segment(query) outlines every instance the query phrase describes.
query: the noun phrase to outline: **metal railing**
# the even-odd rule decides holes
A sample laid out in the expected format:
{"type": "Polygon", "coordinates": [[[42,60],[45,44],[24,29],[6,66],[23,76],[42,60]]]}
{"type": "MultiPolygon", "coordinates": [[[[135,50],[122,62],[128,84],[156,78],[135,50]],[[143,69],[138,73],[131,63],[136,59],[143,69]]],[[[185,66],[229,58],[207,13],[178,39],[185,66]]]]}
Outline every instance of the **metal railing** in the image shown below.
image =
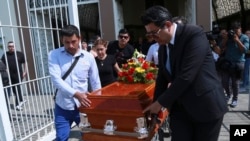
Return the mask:
{"type": "MultiPolygon", "coordinates": [[[[55,7],[53,0],[22,0],[10,1],[6,0],[1,2],[1,9],[6,12],[5,18],[0,18],[0,59],[2,55],[7,56],[8,48],[8,41],[13,41],[15,45],[15,50],[22,52],[24,54],[24,58],[26,65],[26,67],[15,64],[18,71],[20,66],[27,72],[27,76],[21,81],[17,83],[11,83],[7,86],[3,86],[0,80],[0,93],[4,96],[0,100],[1,105],[0,108],[0,141],[19,141],[30,140],[28,141],[52,139],[55,137],[54,124],[54,114],[53,110],[54,106],[54,102],[53,97],[54,89],[51,82],[48,70],[48,54],[50,50],[60,46],[59,32],[60,28],[69,23],[73,24],[79,27],[78,13],[77,8],[77,0],[70,0],[66,5],[60,1],[55,1],[60,3],[55,7]],[[19,93],[23,98],[24,103],[21,108],[17,110],[16,97],[19,101],[19,97],[19,93]],[[40,5],[38,9],[36,6],[30,7],[31,3],[36,4],[36,2],[45,3],[47,5],[40,5]],[[44,138],[44,136],[52,135],[50,137],[44,138]],[[17,91],[20,86],[21,92],[17,91]]],[[[19,61],[19,58],[15,52],[15,62],[19,61]]],[[[17,76],[21,79],[22,75],[19,71],[17,76]]],[[[5,67],[10,68],[9,64],[7,62],[5,67]]],[[[9,74],[9,81],[11,82],[11,74],[9,74]]]]}

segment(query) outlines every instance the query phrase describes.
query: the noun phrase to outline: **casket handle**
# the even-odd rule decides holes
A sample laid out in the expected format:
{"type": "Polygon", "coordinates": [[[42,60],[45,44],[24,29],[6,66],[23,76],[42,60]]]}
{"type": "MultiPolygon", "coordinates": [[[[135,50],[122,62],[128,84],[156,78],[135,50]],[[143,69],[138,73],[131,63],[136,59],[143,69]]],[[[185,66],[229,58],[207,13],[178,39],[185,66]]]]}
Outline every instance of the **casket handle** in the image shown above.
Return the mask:
{"type": "Polygon", "coordinates": [[[104,134],[109,135],[114,135],[114,131],[118,128],[117,127],[114,123],[114,120],[106,120],[106,122],[104,126],[104,134]]]}
{"type": "Polygon", "coordinates": [[[83,132],[88,128],[92,127],[91,126],[91,125],[88,121],[88,117],[86,113],[80,113],[80,119],[79,128],[81,128],[83,132]]]}
{"type": "Polygon", "coordinates": [[[148,137],[148,131],[146,123],[146,121],[145,117],[140,117],[136,119],[137,127],[134,128],[134,129],[138,134],[138,139],[143,139],[148,137]]]}

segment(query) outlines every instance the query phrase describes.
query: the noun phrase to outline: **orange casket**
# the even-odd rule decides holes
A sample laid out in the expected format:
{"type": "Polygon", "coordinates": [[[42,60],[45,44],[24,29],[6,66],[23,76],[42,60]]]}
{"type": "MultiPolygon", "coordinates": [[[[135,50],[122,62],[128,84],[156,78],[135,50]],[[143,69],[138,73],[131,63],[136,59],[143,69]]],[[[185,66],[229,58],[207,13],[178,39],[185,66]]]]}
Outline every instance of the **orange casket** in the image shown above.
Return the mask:
{"type": "Polygon", "coordinates": [[[137,83],[133,84],[128,84],[120,82],[115,82],[97,91],[93,92],[87,97],[91,100],[91,107],[87,108],[81,107],[80,110],[81,113],[85,113],[90,124],[90,127],[84,129],[86,129],[83,135],[83,140],[86,141],[123,141],[128,140],[132,141],[135,140],[139,140],[136,132],[135,131],[135,127],[137,127],[136,119],[145,116],[142,112],[144,108],[146,108],[152,101],[155,84],[156,83],[146,84],[137,83]],[[107,120],[112,120],[116,128],[114,134],[110,135],[107,135],[103,133],[104,126],[107,120]]]}

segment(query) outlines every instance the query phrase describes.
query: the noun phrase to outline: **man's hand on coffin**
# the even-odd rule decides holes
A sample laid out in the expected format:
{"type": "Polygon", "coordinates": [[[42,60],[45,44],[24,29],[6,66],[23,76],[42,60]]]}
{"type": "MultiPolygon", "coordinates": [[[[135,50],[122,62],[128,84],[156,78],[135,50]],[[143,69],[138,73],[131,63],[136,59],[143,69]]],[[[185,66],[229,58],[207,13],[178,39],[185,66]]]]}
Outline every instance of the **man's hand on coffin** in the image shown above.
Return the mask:
{"type": "Polygon", "coordinates": [[[162,107],[158,101],[156,101],[149,106],[143,110],[144,115],[145,113],[156,114],[157,115],[160,111],[162,107]]]}
{"type": "Polygon", "coordinates": [[[91,101],[87,98],[87,94],[88,96],[89,92],[84,93],[76,92],[74,95],[74,97],[78,99],[81,105],[85,107],[90,107],[91,101]]]}

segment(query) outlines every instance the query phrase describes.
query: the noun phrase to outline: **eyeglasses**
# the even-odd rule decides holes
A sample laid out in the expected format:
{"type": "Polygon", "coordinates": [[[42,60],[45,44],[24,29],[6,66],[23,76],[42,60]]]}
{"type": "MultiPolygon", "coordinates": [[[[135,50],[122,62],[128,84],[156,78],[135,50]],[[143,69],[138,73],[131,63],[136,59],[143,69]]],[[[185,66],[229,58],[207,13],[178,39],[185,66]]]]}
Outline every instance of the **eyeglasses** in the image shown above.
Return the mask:
{"type": "Polygon", "coordinates": [[[125,38],[123,39],[128,39],[130,37],[127,36],[119,35],[120,40],[121,39],[125,38]]]}
{"type": "Polygon", "coordinates": [[[159,28],[158,31],[154,32],[152,32],[146,33],[146,37],[151,38],[158,38],[159,36],[159,34],[162,29],[163,28],[159,28]]]}

